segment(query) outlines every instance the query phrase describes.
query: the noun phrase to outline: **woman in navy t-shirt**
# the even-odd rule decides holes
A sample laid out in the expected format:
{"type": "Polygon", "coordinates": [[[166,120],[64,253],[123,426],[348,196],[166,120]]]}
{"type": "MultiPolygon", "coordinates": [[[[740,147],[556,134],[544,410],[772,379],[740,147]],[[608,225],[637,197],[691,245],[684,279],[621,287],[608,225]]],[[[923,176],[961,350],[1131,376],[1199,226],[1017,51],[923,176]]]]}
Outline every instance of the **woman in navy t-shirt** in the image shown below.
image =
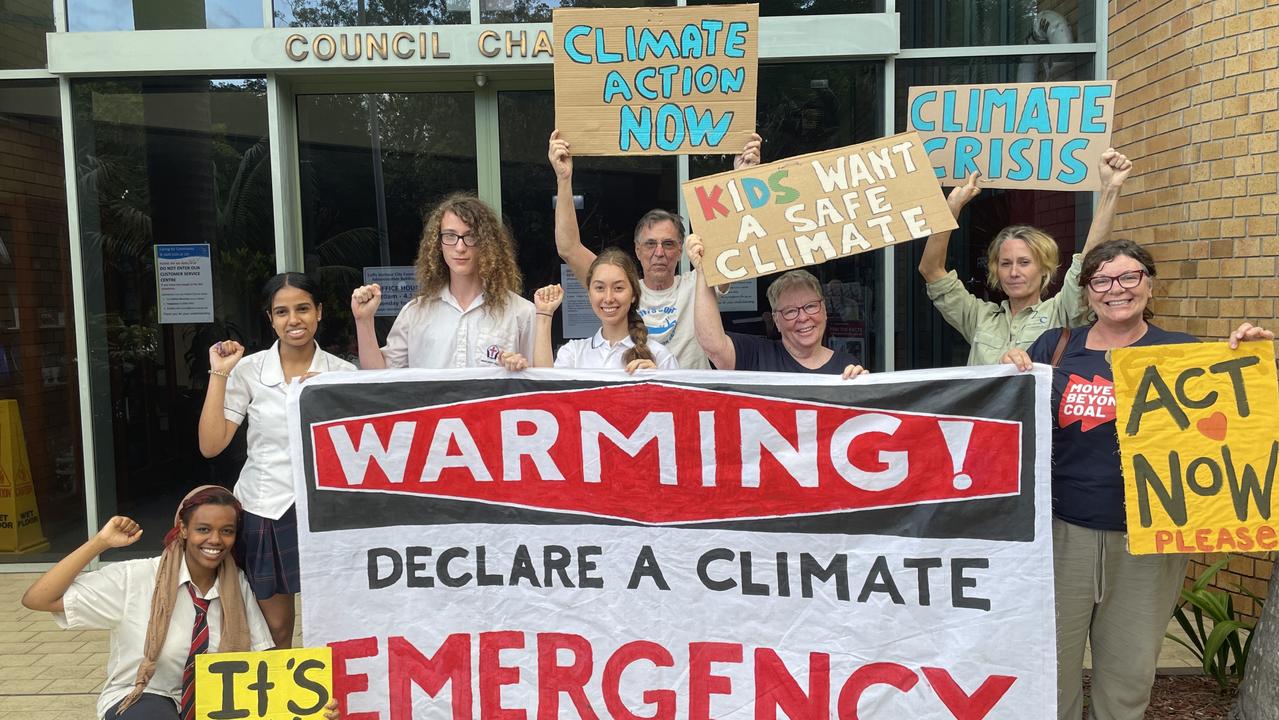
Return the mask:
{"type": "MultiPolygon", "coordinates": [[[[1155,267],[1150,253],[1132,241],[1116,240],[1099,245],[1085,256],[1080,279],[1094,322],[1071,333],[1053,372],[1053,535],[1058,657],[1058,718],[1077,720],[1082,714],[1082,665],[1085,642],[1091,643],[1093,665],[1091,699],[1092,717],[1104,720],[1140,720],[1144,715],[1164,634],[1186,572],[1187,558],[1182,555],[1132,555],[1127,552],[1123,483],[1117,441],[1110,351],[1115,348],[1196,342],[1196,337],[1159,328],[1149,322],[1155,267]]],[[[1033,362],[1051,363],[1063,330],[1046,331],[1027,351],[1013,348],[1002,359],[1027,371],[1033,362]]],[[[1244,322],[1228,339],[1233,348],[1242,340],[1273,339],[1273,333],[1244,322]]]]}

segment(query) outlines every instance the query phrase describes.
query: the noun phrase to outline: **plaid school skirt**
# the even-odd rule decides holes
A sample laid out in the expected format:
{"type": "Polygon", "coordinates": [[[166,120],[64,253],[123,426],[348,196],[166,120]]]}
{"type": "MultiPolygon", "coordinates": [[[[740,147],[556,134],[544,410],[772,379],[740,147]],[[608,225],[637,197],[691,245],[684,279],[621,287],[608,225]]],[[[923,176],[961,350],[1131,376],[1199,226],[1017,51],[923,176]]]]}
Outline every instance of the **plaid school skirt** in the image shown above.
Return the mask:
{"type": "Polygon", "coordinates": [[[243,515],[243,527],[236,543],[242,547],[246,575],[257,599],[263,600],[278,594],[297,594],[300,589],[298,554],[297,525],[295,508],[291,507],[278,519],[273,520],[245,511],[243,515]]]}

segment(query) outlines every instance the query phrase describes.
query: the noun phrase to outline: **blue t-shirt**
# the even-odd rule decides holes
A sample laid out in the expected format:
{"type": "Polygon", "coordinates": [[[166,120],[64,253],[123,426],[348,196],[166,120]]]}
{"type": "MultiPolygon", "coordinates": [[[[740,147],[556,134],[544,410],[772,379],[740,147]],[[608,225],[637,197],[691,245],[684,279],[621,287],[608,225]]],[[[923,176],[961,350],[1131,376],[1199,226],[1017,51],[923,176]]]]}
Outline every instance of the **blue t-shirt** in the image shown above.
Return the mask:
{"type": "Polygon", "coordinates": [[[727,335],[733,344],[736,357],[735,369],[742,371],[755,371],[836,374],[841,374],[847,365],[860,365],[860,360],[848,353],[841,350],[834,350],[831,358],[819,368],[807,368],[795,360],[785,348],[781,341],[757,336],[728,332],[727,335]]]}
{"type": "MultiPolygon", "coordinates": [[[[1112,369],[1104,351],[1085,348],[1091,326],[1073,329],[1058,366],[1054,368],[1052,389],[1053,433],[1052,491],[1054,515],[1065,522],[1097,530],[1126,531],[1124,490],[1116,430],[1112,369]]],[[[1170,332],[1148,324],[1148,331],[1132,346],[1145,346],[1198,342],[1198,338],[1182,333],[1170,332]]],[[[1058,328],[1045,332],[1027,352],[1034,362],[1050,363],[1062,331],[1058,328]]]]}

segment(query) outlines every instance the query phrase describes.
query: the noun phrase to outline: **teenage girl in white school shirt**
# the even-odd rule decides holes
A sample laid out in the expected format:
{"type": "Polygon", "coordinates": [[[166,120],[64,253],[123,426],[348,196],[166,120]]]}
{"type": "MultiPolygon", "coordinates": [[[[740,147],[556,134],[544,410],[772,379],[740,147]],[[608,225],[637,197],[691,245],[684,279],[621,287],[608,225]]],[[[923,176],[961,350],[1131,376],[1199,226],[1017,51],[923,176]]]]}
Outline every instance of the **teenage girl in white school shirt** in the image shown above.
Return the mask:
{"type": "MultiPolygon", "coordinates": [[[[563,289],[558,285],[543,287],[535,293],[534,300],[537,316],[533,367],[624,369],[628,374],[643,369],[677,369],[679,365],[675,357],[662,344],[648,339],[648,329],[639,314],[640,282],[634,263],[627,254],[616,248],[610,248],[596,257],[589,267],[586,282],[591,307],[601,322],[601,328],[590,338],[574,339],[562,346],[552,362],[551,322],[555,311],[563,301],[563,289]]],[[[509,370],[519,368],[508,363],[509,370]]]]}
{"type": "Polygon", "coordinates": [[[187,664],[192,655],[192,632],[197,620],[196,602],[207,603],[204,619],[208,629],[207,652],[263,650],[272,648],[271,634],[256,603],[249,600],[251,588],[232,557],[241,517],[241,507],[231,492],[219,486],[200,486],[187,495],[179,504],[161,556],[113,563],[97,571],[80,574],[93,559],[108,549],[128,547],[140,539],[143,531],[134,520],[120,516],[110,518],[97,534],[42,575],[26,592],[21,601],[28,609],[53,613],[55,622],[65,629],[99,629],[111,631],[106,679],[96,707],[96,716],[108,720],[181,720],[187,664]]]}
{"type": "Polygon", "coordinates": [[[506,226],[488,205],[472,195],[458,193],[445,198],[429,215],[423,230],[415,269],[420,294],[401,309],[383,346],[379,349],[373,320],[382,295],[378,284],[361,286],[352,292],[351,308],[355,319],[361,369],[406,368],[436,369],[471,367],[501,367],[506,359],[517,354],[526,357],[532,354],[534,305],[520,296],[524,282],[515,260],[514,242],[506,226]]]}
{"type": "Polygon", "coordinates": [[[245,347],[233,340],[223,340],[209,349],[209,383],[199,425],[199,446],[204,457],[215,457],[227,447],[239,427],[247,418],[247,459],[233,490],[244,508],[244,523],[240,536],[246,573],[278,648],[291,647],[295,621],[294,595],[300,591],[294,490],[285,399],[291,384],[318,372],[356,370],[355,366],[318,348],[315,337],[322,314],[318,286],[303,273],[282,273],[268,280],[263,289],[264,306],[278,339],[269,349],[244,357],[245,347]]]}

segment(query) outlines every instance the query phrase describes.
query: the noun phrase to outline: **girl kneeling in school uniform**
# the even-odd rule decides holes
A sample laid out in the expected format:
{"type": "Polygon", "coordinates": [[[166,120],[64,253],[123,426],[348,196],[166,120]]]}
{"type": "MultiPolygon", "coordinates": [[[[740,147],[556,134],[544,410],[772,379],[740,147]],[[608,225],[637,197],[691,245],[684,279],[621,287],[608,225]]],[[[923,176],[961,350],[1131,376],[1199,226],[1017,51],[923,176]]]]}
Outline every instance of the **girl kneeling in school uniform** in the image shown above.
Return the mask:
{"type": "Polygon", "coordinates": [[[272,637],[244,574],[237,568],[232,551],[241,523],[241,505],[225,487],[206,485],[195,489],[181,501],[159,557],[115,563],[85,575],[79,575],[89,562],[108,549],[130,546],[142,537],[142,529],[129,517],[111,517],[96,535],[41,576],[27,591],[21,601],[28,609],[51,612],[61,628],[111,630],[106,683],[97,703],[97,716],[106,720],[185,720],[194,716],[194,655],[204,653],[271,649],[272,637]]]}

